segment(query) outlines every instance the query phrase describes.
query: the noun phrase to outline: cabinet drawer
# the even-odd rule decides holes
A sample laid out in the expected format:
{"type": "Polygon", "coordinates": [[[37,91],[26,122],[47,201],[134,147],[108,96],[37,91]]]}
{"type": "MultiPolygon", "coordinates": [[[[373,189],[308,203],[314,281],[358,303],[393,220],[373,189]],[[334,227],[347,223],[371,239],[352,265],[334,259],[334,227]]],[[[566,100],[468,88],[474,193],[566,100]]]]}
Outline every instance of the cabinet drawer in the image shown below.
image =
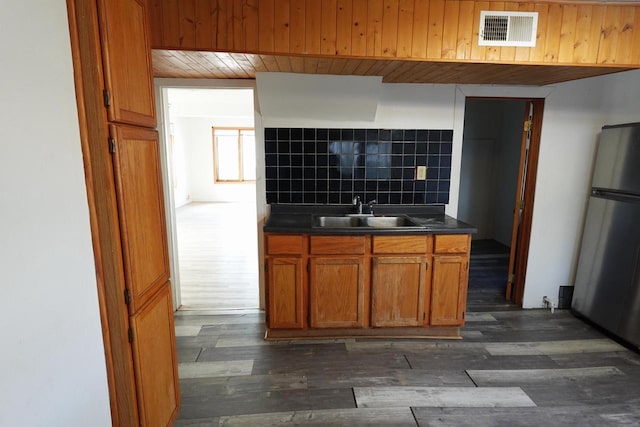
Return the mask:
{"type": "Polygon", "coordinates": [[[373,236],[373,253],[377,254],[402,253],[418,253],[423,254],[427,252],[427,236],[373,236]]]}
{"type": "Polygon", "coordinates": [[[469,235],[465,234],[457,234],[455,235],[436,235],[435,238],[434,253],[467,253],[469,249],[469,235]]]}
{"type": "Polygon", "coordinates": [[[304,251],[303,236],[299,235],[266,235],[267,249],[267,253],[271,255],[274,254],[282,254],[301,255],[304,251]]]}
{"type": "Polygon", "coordinates": [[[365,236],[310,236],[310,254],[365,254],[365,244],[366,240],[365,236]]]}

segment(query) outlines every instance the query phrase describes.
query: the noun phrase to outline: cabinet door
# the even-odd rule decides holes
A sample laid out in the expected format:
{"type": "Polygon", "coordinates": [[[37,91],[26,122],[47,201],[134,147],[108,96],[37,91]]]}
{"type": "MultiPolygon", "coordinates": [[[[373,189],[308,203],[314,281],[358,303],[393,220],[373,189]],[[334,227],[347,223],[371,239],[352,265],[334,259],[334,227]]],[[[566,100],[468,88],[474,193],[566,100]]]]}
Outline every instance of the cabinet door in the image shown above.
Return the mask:
{"type": "Polygon", "coordinates": [[[131,325],[133,333],[133,356],[136,373],[136,385],[138,397],[138,406],[141,426],[168,426],[172,424],[177,415],[179,407],[179,388],[174,326],[170,285],[167,281],[148,303],[137,313],[131,317],[131,325]]]}
{"type": "Polygon", "coordinates": [[[433,255],[433,265],[431,313],[431,325],[448,325],[455,326],[464,324],[464,318],[466,299],[468,264],[468,260],[466,255],[433,255]]]}
{"type": "Polygon", "coordinates": [[[364,260],[360,258],[326,257],[328,258],[312,258],[310,264],[311,275],[310,280],[310,326],[316,328],[362,327],[364,323],[364,260]]]}
{"type": "Polygon", "coordinates": [[[302,258],[293,258],[275,257],[268,260],[268,281],[269,327],[274,328],[278,328],[297,329],[304,328],[304,322],[303,267],[302,258]]]}
{"type": "Polygon", "coordinates": [[[417,257],[373,257],[372,284],[372,310],[371,319],[373,327],[414,326],[423,325],[424,315],[424,302],[427,261],[426,257],[415,256],[417,257]]]}
{"type": "Polygon", "coordinates": [[[110,131],[114,140],[114,171],[124,259],[126,284],[131,296],[129,308],[130,315],[134,313],[169,279],[169,268],[163,193],[161,179],[158,136],[156,131],[128,126],[112,126],[110,131]]]}
{"type": "Polygon", "coordinates": [[[151,51],[147,19],[146,2],[142,0],[98,0],[99,16],[105,82],[109,100],[105,103],[108,109],[108,119],[113,122],[132,124],[155,128],[156,123],[151,60],[151,51]]]}

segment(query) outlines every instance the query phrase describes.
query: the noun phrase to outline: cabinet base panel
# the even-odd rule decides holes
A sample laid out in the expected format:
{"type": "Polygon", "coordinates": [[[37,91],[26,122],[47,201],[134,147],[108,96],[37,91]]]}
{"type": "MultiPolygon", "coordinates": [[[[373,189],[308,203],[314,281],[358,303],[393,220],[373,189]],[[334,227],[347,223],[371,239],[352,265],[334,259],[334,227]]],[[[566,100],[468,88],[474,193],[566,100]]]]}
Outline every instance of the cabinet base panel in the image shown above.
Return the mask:
{"type": "Polygon", "coordinates": [[[410,339],[461,339],[459,327],[400,327],[396,328],[376,328],[312,329],[301,330],[291,329],[275,329],[267,328],[265,335],[265,340],[272,341],[278,340],[301,339],[330,339],[353,338],[374,338],[391,339],[395,338],[410,339]]]}

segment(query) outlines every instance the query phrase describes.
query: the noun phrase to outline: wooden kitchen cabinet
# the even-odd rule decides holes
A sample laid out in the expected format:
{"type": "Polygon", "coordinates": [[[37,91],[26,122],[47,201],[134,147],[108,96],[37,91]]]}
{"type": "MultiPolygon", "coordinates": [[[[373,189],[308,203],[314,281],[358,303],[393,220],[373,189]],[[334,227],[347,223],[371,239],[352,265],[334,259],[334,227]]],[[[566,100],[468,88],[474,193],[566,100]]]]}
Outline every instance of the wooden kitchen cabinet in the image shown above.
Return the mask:
{"type": "Polygon", "coordinates": [[[180,402],[166,229],[158,136],[155,130],[156,120],[147,18],[147,2],[143,0],[67,0],[70,35],[74,69],[80,134],[81,138],[94,252],[112,420],[115,426],[172,426],[180,409],[180,402]]]}
{"type": "Polygon", "coordinates": [[[431,237],[426,235],[412,236],[372,236],[372,277],[371,290],[372,294],[371,307],[371,325],[375,327],[396,327],[421,326],[425,320],[425,300],[428,266],[428,259],[427,255],[430,247],[431,237]]]}
{"type": "Polygon", "coordinates": [[[152,71],[150,40],[147,28],[147,5],[145,0],[99,0],[98,5],[105,87],[104,99],[109,121],[155,128],[156,119],[152,71]]]}
{"type": "Polygon", "coordinates": [[[427,266],[427,256],[420,256],[386,257],[382,256],[372,258],[372,297],[371,324],[375,327],[390,327],[419,326],[423,324],[424,316],[425,281],[427,266]]]}
{"type": "Polygon", "coordinates": [[[435,239],[432,271],[430,324],[440,326],[460,326],[464,324],[468,278],[468,274],[470,239],[470,235],[436,235],[435,239]]]}
{"type": "Polygon", "coordinates": [[[306,253],[306,238],[300,235],[266,235],[267,279],[268,326],[272,328],[295,329],[301,329],[306,327],[305,283],[306,279],[305,273],[307,260],[306,253]]]}
{"type": "Polygon", "coordinates": [[[310,305],[310,328],[356,328],[363,327],[365,323],[365,284],[366,270],[365,254],[367,250],[368,237],[363,236],[310,236],[310,275],[309,279],[310,305]]]}
{"type": "Polygon", "coordinates": [[[362,257],[357,258],[349,257],[324,257],[310,259],[310,328],[331,328],[362,327],[365,321],[364,314],[364,292],[365,280],[364,261],[362,257]]]}
{"type": "Polygon", "coordinates": [[[305,327],[305,313],[303,289],[303,262],[301,258],[287,257],[272,257],[267,260],[268,266],[269,327],[274,328],[300,329],[305,327]]]}

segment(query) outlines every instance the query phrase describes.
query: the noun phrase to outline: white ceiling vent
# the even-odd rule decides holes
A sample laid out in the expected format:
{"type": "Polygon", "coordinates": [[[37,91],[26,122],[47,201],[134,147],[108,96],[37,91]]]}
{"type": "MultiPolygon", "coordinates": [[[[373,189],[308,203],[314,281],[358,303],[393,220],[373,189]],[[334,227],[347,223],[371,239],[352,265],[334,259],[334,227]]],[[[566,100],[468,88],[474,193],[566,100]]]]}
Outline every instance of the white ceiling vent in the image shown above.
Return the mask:
{"type": "Polygon", "coordinates": [[[481,11],[480,18],[479,45],[490,46],[509,46],[534,47],[536,42],[536,36],[538,16],[538,12],[523,12],[481,11]]]}

